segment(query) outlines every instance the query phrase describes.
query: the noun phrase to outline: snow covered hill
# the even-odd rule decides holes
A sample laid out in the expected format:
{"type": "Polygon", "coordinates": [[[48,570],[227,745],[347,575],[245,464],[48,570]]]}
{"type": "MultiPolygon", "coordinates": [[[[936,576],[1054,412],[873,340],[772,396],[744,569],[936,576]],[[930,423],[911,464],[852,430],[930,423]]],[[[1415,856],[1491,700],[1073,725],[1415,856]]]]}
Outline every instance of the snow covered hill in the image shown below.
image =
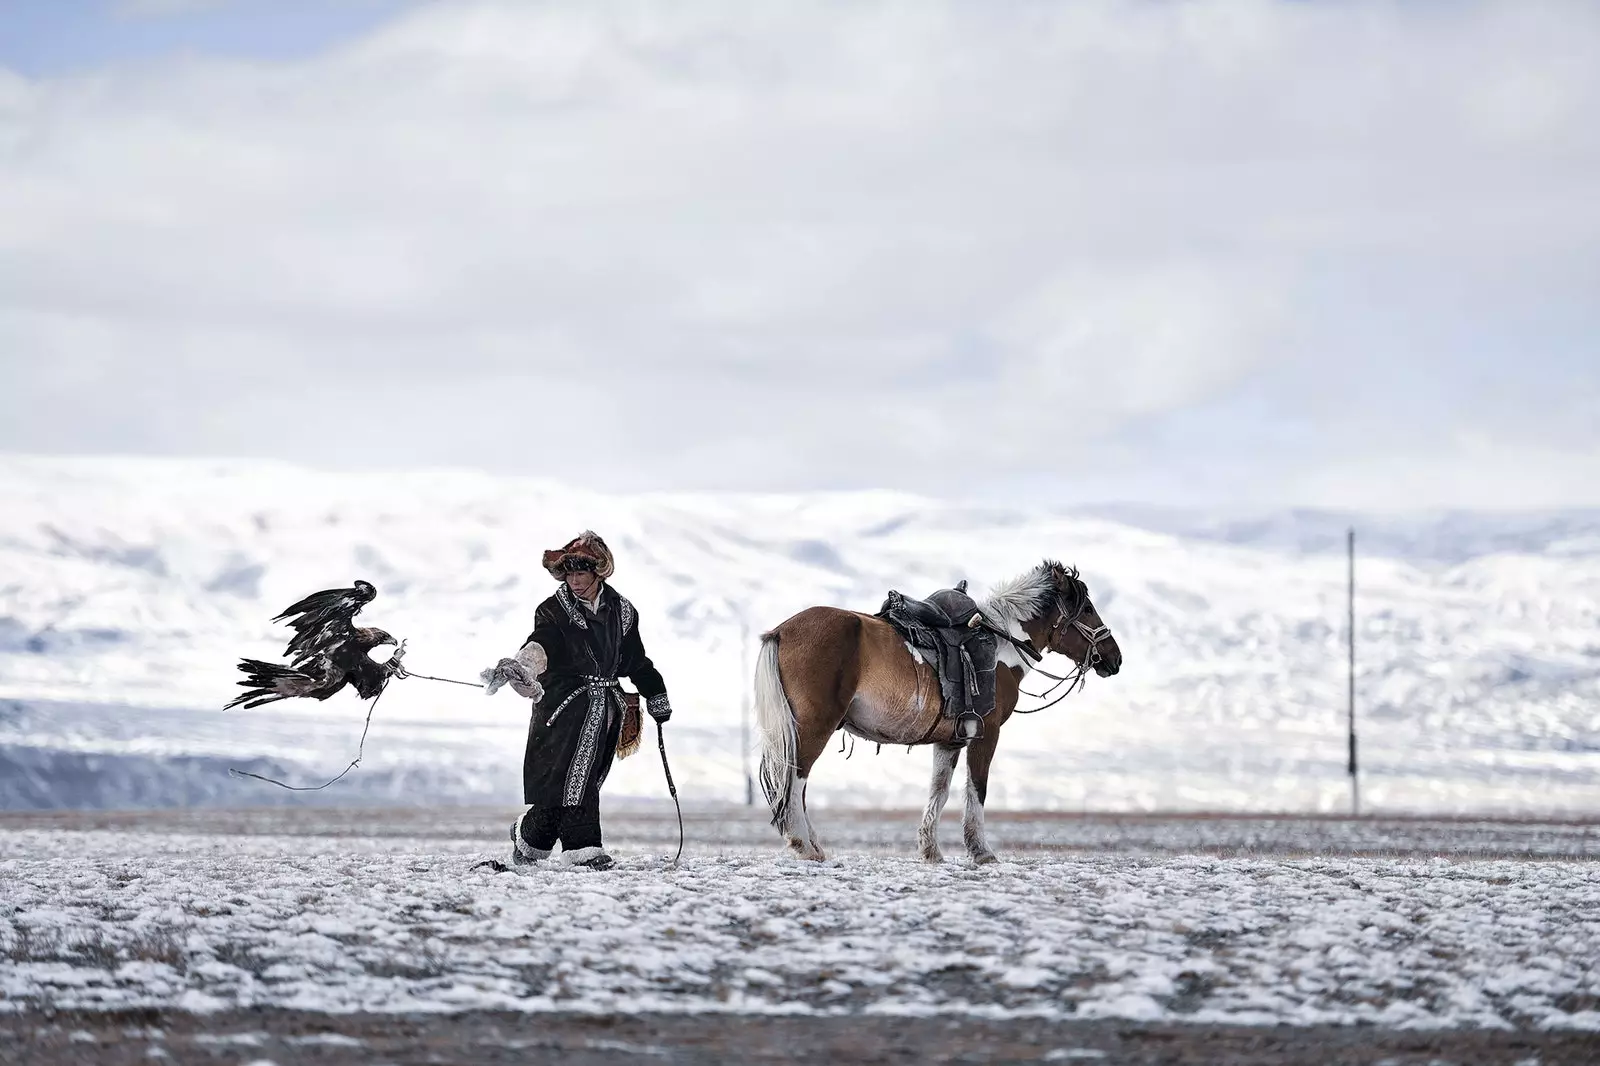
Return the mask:
{"type": "MultiPolygon", "coordinates": [[[[332,776],[354,757],[365,707],[349,694],[323,704],[224,712],[239,655],[276,656],[284,636],[267,619],[304,592],[366,577],[381,593],[361,617],[409,639],[413,670],[466,679],[521,644],[536,603],[552,589],[537,554],[587,526],[602,531],[620,558],[616,584],[641,606],[644,634],[680,710],[667,732],[679,782],[691,799],[742,799],[741,710],[756,633],[817,602],[874,610],[890,586],[921,593],[966,576],[980,587],[1053,556],[1078,565],[1125,651],[1126,669],[1049,712],[1007,726],[990,799],[1004,807],[1341,810],[1349,801],[1344,771],[1343,527],[1361,529],[1359,702],[1366,804],[1390,810],[1600,812],[1600,513],[1360,517],[1311,512],[1223,517],[1130,508],[1054,511],[1033,501],[1012,509],[960,505],[892,493],[601,495],[545,481],[454,471],[331,474],[267,462],[0,458],[0,806],[489,800],[514,804],[526,709],[520,701],[416,679],[392,687],[377,711],[361,767],[327,792],[300,796],[226,776],[230,765],[310,782],[332,776]]],[[[811,795],[815,804],[920,804],[928,756],[858,745],[851,759],[830,752],[819,765],[811,795]]],[[[619,797],[665,795],[651,746],[619,767],[608,790],[619,797]]]]}

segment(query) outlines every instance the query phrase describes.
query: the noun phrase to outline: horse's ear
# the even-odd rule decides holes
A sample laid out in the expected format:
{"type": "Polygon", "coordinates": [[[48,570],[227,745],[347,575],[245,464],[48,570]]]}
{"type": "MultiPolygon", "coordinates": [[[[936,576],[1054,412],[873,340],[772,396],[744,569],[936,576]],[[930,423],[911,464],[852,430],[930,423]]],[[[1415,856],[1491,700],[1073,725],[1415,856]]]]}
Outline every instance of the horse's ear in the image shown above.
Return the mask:
{"type": "Polygon", "coordinates": [[[962,579],[955,584],[955,591],[965,594],[968,586],[968,582],[966,579],[962,579]]]}

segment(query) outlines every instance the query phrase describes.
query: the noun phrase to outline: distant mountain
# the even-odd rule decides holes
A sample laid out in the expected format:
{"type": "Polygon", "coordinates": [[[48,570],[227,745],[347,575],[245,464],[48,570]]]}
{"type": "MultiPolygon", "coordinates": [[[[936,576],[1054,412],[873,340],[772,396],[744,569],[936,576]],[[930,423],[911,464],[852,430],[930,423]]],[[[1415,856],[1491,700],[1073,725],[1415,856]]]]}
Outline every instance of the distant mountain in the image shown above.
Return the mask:
{"type": "Polygon", "coordinates": [[[1358,526],[1359,554],[1388,556],[1416,563],[1458,564],[1492,554],[1593,555],[1600,551],[1600,509],[1506,512],[1449,510],[1398,515],[1298,508],[1270,514],[1248,513],[1218,514],[1136,505],[1099,505],[1085,512],[1141,528],[1229,544],[1306,553],[1345,552],[1347,531],[1358,526]]]}
{"type": "MultiPolygon", "coordinates": [[[[266,462],[0,458],[0,782],[0,806],[278,802],[289,795],[225,773],[251,759],[307,780],[328,778],[352,759],[365,707],[354,699],[226,712],[239,655],[275,656],[285,638],[267,619],[303,593],[365,577],[381,591],[362,617],[410,640],[410,664],[420,672],[469,679],[527,636],[534,606],[554,588],[537,555],[587,526],[602,531],[619,556],[616,584],[641,607],[643,632],[681,711],[667,729],[680,782],[691,798],[742,799],[740,710],[757,633],[817,602],[874,610],[889,587],[922,593],[967,576],[977,588],[1052,556],[1078,565],[1125,651],[1126,669],[1049,712],[1007,725],[990,801],[1009,807],[1341,809],[1348,803],[1344,764],[1344,529],[1359,529],[1359,715],[1369,804],[1432,811],[1600,811],[1600,512],[1361,516],[1302,510],[1249,517],[1110,506],[1062,513],[1021,501],[1013,508],[969,506],[892,493],[602,495],[547,481],[443,470],[359,474],[316,471],[266,462]]],[[[500,798],[513,806],[527,707],[515,699],[413,679],[391,689],[376,714],[363,765],[321,799],[427,803],[500,798]]],[[[830,752],[816,770],[813,803],[920,804],[928,757],[858,746],[851,759],[830,752]]],[[[618,767],[616,795],[665,794],[650,752],[618,767]]]]}

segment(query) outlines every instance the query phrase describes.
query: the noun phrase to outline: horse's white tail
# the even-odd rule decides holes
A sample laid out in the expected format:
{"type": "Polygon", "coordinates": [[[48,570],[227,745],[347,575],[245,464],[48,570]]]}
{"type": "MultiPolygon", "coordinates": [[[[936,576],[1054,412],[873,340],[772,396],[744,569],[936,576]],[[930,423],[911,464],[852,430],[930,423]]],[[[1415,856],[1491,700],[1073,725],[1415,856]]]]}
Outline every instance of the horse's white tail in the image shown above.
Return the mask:
{"type": "Polygon", "coordinates": [[[763,636],[754,679],[755,714],[762,747],[760,781],[772,814],[772,824],[784,829],[790,799],[791,785],[798,768],[798,749],[797,726],[791,705],[783,687],[779,671],[777,634],[770,633],[763,636]]]}

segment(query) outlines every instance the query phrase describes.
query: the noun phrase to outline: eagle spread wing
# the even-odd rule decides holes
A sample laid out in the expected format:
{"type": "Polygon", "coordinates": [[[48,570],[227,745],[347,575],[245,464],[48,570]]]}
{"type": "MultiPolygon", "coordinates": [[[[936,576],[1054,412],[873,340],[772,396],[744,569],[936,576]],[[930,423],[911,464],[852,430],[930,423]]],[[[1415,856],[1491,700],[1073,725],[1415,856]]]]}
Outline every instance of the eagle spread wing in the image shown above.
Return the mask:
{"type": "Polygon", "coordinates": [[[272,620],[286,621],[295,632],[285,650],[290,666],[244,658],[238,667],[247,677],[238,684],[248,690],[224,706],[252,707],[282,699],[305,697],[325,700],[350,683],[362,699],[375,699],[392,673],[398,656],[388,664],[375,663],[367,653],[380,644],[399,643],[382,629],[354,627],[352,620],[362,607],[376,597],[376,588],[368,582],[357,580],[352,588],[323,590],[301,599],[272,620]]]}
{"type": "Polygon", "coordinates": [[[376,597],[376,588],[368,582],[357,579],[352,588],[323,590],[307,596],[283,611],[273,621],[286,621],[296,632],[287,645],[285,655],[297,666],[316,656],[328,656],[354,637],[353,619],[363,606],[376,597]]]}

